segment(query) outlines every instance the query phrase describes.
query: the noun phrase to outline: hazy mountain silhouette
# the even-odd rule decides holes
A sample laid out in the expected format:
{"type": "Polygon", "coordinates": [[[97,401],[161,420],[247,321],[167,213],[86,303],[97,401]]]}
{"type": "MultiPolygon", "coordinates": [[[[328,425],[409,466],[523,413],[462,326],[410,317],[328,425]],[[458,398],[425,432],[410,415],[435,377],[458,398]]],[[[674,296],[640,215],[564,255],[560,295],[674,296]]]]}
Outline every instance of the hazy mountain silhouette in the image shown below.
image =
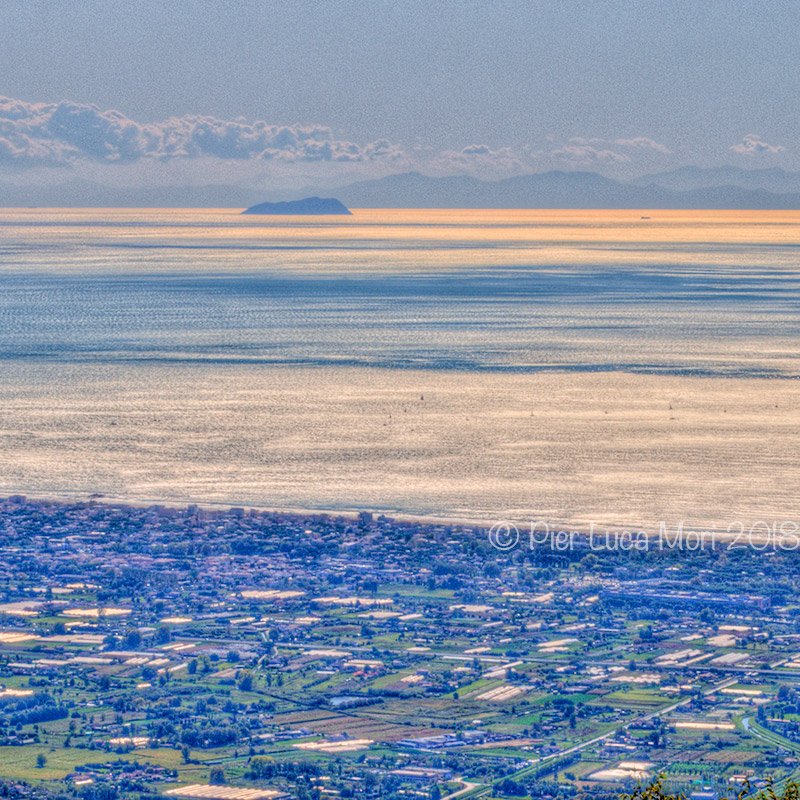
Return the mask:
{"type": "Polygon", "coordinates": [[[559,208],[651,208],[789,209],[800,208],[800,191],[784,194],[733,186],[706,186],[679,191],[649,183],[623,183],[592,172],[577,172],[553,171],[517,176],[499,181],[482,181],[470,176],[432,177],[413,172],[390,176],[380,179],[355,183],[336,190],[337,195],[350,207],[559,208]]]}
{"type": "Polygon", "coordinates": [[[648,176],[629,182],[616,181],[593,172],[573,171],[555,171],[518,176],[498,181],[485,181],[469,176],[433,177],[411,172],[351,184],[337,188],[308,186],[295,193],[268,186],[257,189],[233,185],[177,186],[110,186],[76,178],[50,183],[24,185],[9,181],[0,184],[0,206],[199,207],[248,208],[262,200],[308,200],[308,195],[333,194],[348,208],[414,208],[557,208],[800,209],[800,174],[781,170],[745,170],[735,167],[708,169],[685,167],[680,169],[648,176]],[[788,188],[784,192],[766,186],[788,188]]]}
{"type": "Polygon", "coordinates": [[[758,169],[745,169],[731,165],[719,167],[705,168],[694,166],[681,167],[670,171],[646,175],[631,182],[640,186],[655,185],[677,191],[689,191],[714,187],[737,187],[754,190],[760,189],[773,193],[800,193],[800,172],[786,171],[780,168],[758,169]]]}

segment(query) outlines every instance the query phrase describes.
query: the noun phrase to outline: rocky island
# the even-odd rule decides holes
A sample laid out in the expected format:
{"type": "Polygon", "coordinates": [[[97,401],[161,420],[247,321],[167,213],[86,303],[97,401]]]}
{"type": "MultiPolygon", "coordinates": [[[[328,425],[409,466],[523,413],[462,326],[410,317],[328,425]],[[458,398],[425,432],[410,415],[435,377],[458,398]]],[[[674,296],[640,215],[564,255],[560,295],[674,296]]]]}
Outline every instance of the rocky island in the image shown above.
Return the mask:
{"type": "Polygon", "coordinates": [[[293,201],[277,202],[265,202],[249,207],[241,213],[245,214],[278,215],[351,215],[350,211],[345,205],[335,198],[321,198],[316,196],[293,201]]]}

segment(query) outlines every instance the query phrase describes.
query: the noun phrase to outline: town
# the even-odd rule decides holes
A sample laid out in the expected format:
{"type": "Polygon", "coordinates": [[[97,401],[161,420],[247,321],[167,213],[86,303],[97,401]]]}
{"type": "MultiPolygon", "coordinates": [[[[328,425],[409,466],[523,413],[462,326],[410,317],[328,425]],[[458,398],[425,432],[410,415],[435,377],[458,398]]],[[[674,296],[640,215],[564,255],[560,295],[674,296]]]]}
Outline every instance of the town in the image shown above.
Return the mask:
{"type": "Polygon", "coordinates": [[[800,775],[800,617],[795,588],[800,575],[796,552],[778,547],[632,548],[597,552],[578,536],[569,550],[542,545],[502,551],[482,527],[401,521],[375,515],[287,514],[238,508],[168,507],[34,500],[16,495],[0,502],[0,796],[25,798],[262,800],[343,798],[614,797],[660,774],[694,800],[707,800],[800,775]]]}

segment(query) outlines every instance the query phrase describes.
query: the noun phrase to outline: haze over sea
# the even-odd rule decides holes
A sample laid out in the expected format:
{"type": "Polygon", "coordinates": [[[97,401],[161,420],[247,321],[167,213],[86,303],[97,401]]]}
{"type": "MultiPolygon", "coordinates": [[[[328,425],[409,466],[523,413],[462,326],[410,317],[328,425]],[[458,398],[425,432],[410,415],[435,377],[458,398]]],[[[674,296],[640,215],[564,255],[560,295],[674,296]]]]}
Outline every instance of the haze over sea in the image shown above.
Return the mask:
{"type": "Polygon", "coordinates": [[[590,524],[655,528],[660,522],[723,529],[731,524],[799,520],[796,492],[800,479],[800,212],[775,212],[358,210],[349,218],[242,217],[232,210],[6,210],[0,216],[0,493],[81,497],[96,493],[117,499],[341,510],[364,509],[466,520],[539,519],[576,528],[590,524]]]}

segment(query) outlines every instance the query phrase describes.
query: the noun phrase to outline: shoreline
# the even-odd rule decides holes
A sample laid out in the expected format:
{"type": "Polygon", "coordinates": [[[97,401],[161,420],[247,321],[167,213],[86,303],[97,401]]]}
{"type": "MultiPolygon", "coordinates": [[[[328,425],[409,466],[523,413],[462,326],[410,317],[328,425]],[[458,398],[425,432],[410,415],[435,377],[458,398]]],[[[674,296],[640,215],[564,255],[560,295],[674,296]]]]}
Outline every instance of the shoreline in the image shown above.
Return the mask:
{"type": "MultiPolygon", "coordinates": [[[[570,550],[576,542],[601,543],[595,550],[624,549],[635,551],[637,542],[656,540],[663,546],[691,551],[726,542],[730,549],[749,547],[767,551],[770,547],[785,550],[800,550],[800,522],[796,530],[780,532],[751,529],[736,532],[728,529],[686,525],[679,519],[670,527],[655,530],[628,526],[569,524],[539,520],[515,520],[512,515],[494,520],[465,517],[443,516],[367,508],[318,508],[284,507],[232,502],[162,500],[155,498],[128,498],[108,495],[86,494],[30,494],[23,491],[4,491],[0,495],[0,503],[12,497],[24,497],[26,501],[67,505],[71,503],[92,503],[113,507],[142,509],[156,507],[185,511],[190,505],[209,511],[222,512],[237,509],[271,515],[298,518],[317,516],[355,520],[363,513],[395,522],[423,527],[462,527],[487,536],[500,555],[549,544],[554,552],[570,550]],[[510,530],[518,537],[515,544],[508,546],[495,543],[510,530]]],[[[754,521],[752,526],[762,526],[762,521],[754,521]]]]}
{"type": "Polygon", "coordinates": [[[25,497],[27,501],[61,503],[61,504],[94,502],[101,505],[136,508],[161,507],[173,509],[185,509],[191,505],[206,510],[226,511],[236,508],[255,511],[261,513],[296,517],[311,516],[324,516],[357,519],[360,514],[368,513],[375,517],[384,517],[388,519],[422,525],[462,525],[487,531],[494,522],[465,517],[461,518],[418,514],[374,508],[320,508],[286,507],[224,501],[204,501],[149,498],[132,498],[105,494],[65,493],[49,493],[45,494],[31,493],[21,490],[1,490],[0,495],[0,502],[15,496],[25,497]]]}

